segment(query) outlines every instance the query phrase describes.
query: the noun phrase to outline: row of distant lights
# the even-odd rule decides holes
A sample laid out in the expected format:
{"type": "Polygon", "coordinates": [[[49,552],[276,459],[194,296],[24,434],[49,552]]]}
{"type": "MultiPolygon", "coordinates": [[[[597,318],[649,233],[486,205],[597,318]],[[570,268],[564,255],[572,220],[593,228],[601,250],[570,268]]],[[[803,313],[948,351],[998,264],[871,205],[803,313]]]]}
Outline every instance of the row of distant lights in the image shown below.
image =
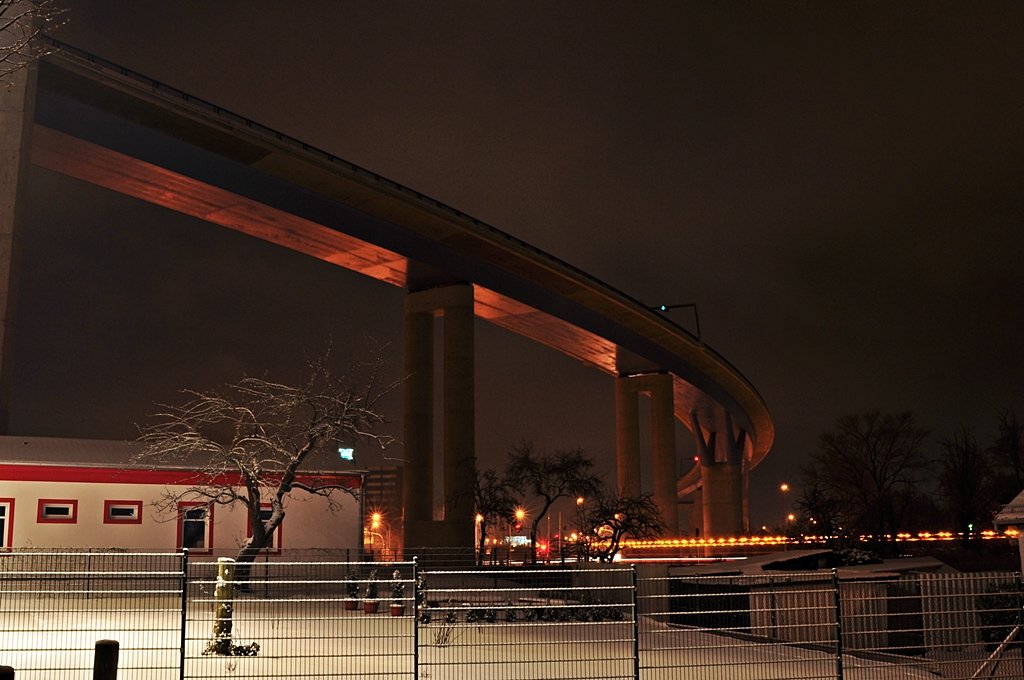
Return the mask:
{"type": "MultiPolygon", "coordinates": [[[[682,548],[720,546],[758,546],[785,545],[820,542],[836,538],[832,536],[823,536],[805,535],[798,538],[779,536],[752,536],[709,538],[688,538],[629,540],[623,541],[623,547],[634,549],[682,548]]],[[[903,533],[896,534],[895,541],[900,542],[951,541],[960,539],[961,535],[951,532],[922,532],[917,534],[903,533]]],[[[984,540],[1015,538],[1020,534],[1016,529],[1009,529],[1002,533],[989,530],[977,532],[978,536],[984,540]]],[[[507,540],[503,538],[487,538],[484,545],[501,545],[507,540]]],[[[872,536],[860,536],[859,541],[866,542],[873,540],[872,536]]],[[[542,552],[548,548],[547,544],[538,542],[538,547],[542,552]]],[[[577,535],[573,534],[565,538],[574,543],[577,539],[577,535]]]]}
{"type": "Polygon", "coordinates": [[[665,539],[627,540],[623,542],[624,547],[643,549],[644,548],[685,547],[721,545],[780,545],[795,542],[794,539],[782,536],[741,536],[743,537],[715,538],[683,538],[665,539]]]}
{"type": "MultiPolygon", "coordinates": [[[[625,541],[623,546],[635,549],[734,545],[738,546],[751,545],[781,545],[823,541],[837,537],[804,535],[798,538],[779,536],[765,536],[706,538],[685,538],[625,541]]],[[[894,539],[899,542],[944,541],[959,540],[962,535],[952,532],[943,532],[897,533],[894,539]]],[[[991,530],[980,531],[976,534],[984,540],[1017,538],[1019,531],[1011,528],[1002,533],[991,530]]],[[[859,536],[860,541],[873,541],[873,536],[859,536]]]]}

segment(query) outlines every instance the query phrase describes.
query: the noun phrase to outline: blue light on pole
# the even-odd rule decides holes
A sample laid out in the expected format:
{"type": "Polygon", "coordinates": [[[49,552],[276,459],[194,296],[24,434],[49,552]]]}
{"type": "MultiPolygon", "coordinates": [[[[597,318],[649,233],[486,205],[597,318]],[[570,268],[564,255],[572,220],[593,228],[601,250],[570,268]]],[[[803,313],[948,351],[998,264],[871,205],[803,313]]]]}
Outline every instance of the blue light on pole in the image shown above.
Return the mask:
{"type": "Polygon", "coordinates": [[[661,304],[650,309],[665,313],[675,309],[686,308],[691,308],[693,312],[696,330],[696,336],[698,340],[701,340],[701,332],[699,316],[697,305],[696,303],[684,303],[680,304],[661,304]]]}

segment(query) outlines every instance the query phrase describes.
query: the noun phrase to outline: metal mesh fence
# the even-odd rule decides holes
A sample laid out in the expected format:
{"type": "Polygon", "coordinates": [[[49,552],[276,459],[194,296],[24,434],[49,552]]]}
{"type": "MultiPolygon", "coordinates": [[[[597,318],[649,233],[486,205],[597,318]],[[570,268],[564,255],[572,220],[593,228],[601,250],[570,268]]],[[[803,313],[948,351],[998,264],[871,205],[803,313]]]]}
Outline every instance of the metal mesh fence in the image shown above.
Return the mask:
{"type": "Polygon", "coordinates": [[[487,677],[493,680],[523,680],[553,678],[635,678],[635,617],[633,573],[630,569],[577,568],[573,569],[493,569],[425,572],[421,597],[418,665],[422,676],[437,680],[487,677]]]}
{"type": "Polygon", "coordinates": [[[1022,605],[1019,575],[1006,573],[975,573],[971,574],[918,574],[886,578],[875,577],[841,582],[845,641],[850,654],[886,662],[886,666],[877,666],[865,677],[882,679],[892,677],[890,668],[913,669],[951,679],[992,678],[1022,678],[1020,626],[1022,605]]]}
{"type": "Polygon", "coordinates": [[[0,663],[15,668],[19,679],[57,680],[91,677],[96,641],[111,639],[119,641],[119,678],[134,680],[152,680],[177,677],[180,660],[180,641],[182,602],[182,555],[112,552],[40,552],[17,551],[0,554],[0,611],[4,620],[0,630],[0,663]]]}
{"type": "Polygon", "coordinates": [[[227,580],[215,561],[187,561],[182,554],[14,551],[0,554],[0,665],[14,666],[19,680],[90,678],[96,641],[112,638],[120,643],[119,678],[134,680],[193,678],[476,678],[530,680],[553,678],[613,678],[727,680],[735,678],[878,680],[893,678],[1023,678],[1021,577],[1016,573],[924,574],[849,573],[840,581],[834,572],[784,572],[747,575],[695,575],[673,565],[644,565],[636,569],[582,564],[536,568],[419,569],[416,562],[380,563],[328,559],[233,563],[227,580]]]}
{"type": "Polygon", "coordinates": [[[235,566],[235,585],[230,608],[230,652],[215,647],[224,634],[214,626],[226,618],[218,615],[217,598],[218,562],[194,562],[189,565],[189,600],[185,640],[185,678],[221,678],[228,674],[240,678],[333,678],[414,677],[414,563],[391,563],[325,562],[269,562],[235,566]],[[398,604],[402,611],[392,611],[392,604],[398,604]]]}
{"type": "Polygon", "coordinates": [[[735,678],[737,668],[743,668],[743,678],[834,678],[837,674],[837,643],[833,584],[817,576],[762,577],[673,575],[667,567],[645,575],[639,582],[638,602],[642,615],[639,637],[641,677],[662,678],[735,678]]]}
{"type": "Polygon", "coordinates": [[[852,575],[841,581],[822,573],[785,573],[750,576],[698,576],[672,573],[671,567],[662,567],[639,579],[641,678],[855,678],[859,680],[898,678],[1018,678],[1022,677],[1021,652],[1021,582],[1018,574],[968,574],[852,575]]]}

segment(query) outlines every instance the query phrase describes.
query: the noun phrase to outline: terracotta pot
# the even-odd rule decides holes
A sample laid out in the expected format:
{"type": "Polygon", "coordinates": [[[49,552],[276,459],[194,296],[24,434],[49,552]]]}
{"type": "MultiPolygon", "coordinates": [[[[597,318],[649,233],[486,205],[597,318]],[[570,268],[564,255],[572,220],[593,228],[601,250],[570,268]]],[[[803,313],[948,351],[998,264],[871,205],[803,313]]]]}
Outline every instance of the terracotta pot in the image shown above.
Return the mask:
{"type": "Polygon", "coordinates": [[[365,614],[374,614],[378,613],[379,607],[379,601],[363,601],[363,610],[365,614]]]}
{"type": "Polygon", "coordinates": [[[394,617],[399,617],[404,616],[405,612],[405,604],[390,604],[390,615],[394,617]]]}
{"type": "Polygon", "coordinates": [[[349,599],[344,601],[344,610],[350,611],[354,611],[358,609],[358,601],[349,599]]]}

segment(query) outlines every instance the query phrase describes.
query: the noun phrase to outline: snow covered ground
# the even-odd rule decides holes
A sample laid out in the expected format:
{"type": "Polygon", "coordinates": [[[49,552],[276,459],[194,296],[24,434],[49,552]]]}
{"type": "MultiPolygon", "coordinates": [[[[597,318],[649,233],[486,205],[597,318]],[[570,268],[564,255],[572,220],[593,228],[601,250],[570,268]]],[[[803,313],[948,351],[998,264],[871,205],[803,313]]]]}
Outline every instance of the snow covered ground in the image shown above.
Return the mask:
{"type": "MultiPolygon", "coordinates": [[[[420,678],[435,680],[516,680],[576,678],[633,678],[634,666],[632,625],[627,622],[566,623],[525,621],[451,625],[435,620],[415,631],[411,617],[391,618],[384,609],[377,616],[343,610],[339,600],[238,601],[235,613],[235,643],[259,642],[259,655],[248,659],[202,656],[212,625],[209,608],[193,607],[187,626],[186,678],[375,678],[412,678],[414,663],[418,662],[420,678]]],[[[113,606],[109,600],[64,601],[31,608],[26,602],[12,603],[8,594],[0,638],[0,664],[15,667],[18,680],[90,679],[94,642],[114,638],[121,644],[119,680],[171,680],[178,677],[180,614],[169,599],[166,607],[137,608],[113,606]]],[[[786,645],[756,643],[703,632],[674,628],[641,618],[640,677],[646,680],[789,680],[836,677],[836,660],[831,653],[786,645]]],[[[924,667],[845,656],[842,663],[846,680],[881,680],[891,678],[932,680],[938,676],[924,667]]],[[[945,677],[969,677],[978,663],[940,667],[945,677]]],[[[1020,677],[1020,662],[1000,666],[995,677],[1020,677]]]]}

